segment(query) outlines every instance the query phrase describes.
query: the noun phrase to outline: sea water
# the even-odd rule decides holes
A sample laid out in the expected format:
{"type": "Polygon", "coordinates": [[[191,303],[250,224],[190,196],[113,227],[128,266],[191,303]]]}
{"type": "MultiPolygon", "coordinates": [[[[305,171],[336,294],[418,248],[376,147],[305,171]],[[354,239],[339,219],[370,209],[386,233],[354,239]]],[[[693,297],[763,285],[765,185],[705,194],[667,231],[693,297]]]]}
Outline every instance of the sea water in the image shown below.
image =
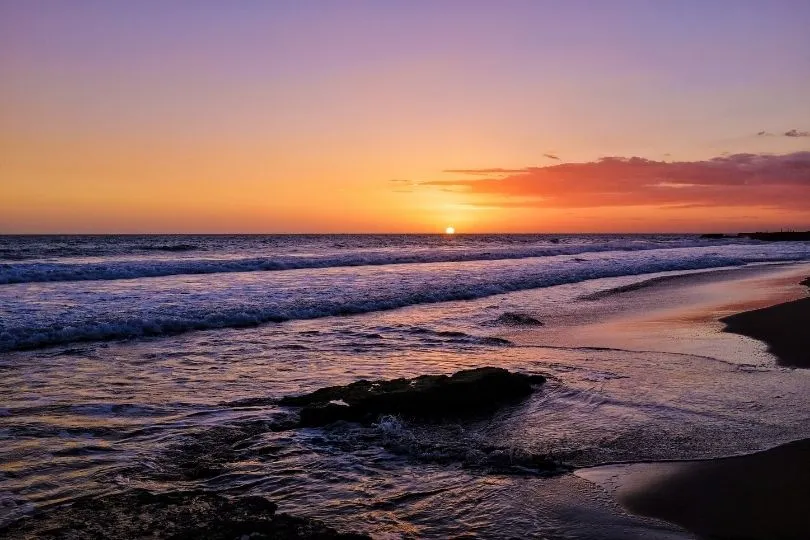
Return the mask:
{"type": "Polygon", "coordinates": [[[810,261],[808,243],[767,243],[737,239],[703,239],[693,235],[339,235],[171,236],[4,236],[0,244],[0,524],[82,495],[111,493],[137,487],[159,490],[201,488],[229,495],[263,495],[279,503],[282,511],[319,518],[340,529],[363,531],[378,537],[445,537],[449,536],[577,538],[686,537],[671,527],[623,514],[601,490],[574,476],[547,477],[518,469],[510,473],[470,467],[478,452],[496,447],[509,456],[547,455],[578,467],[625,460],[705,457],[753,450],[810,434],[809,380],[803,370],[785,370],[771,362],[731,362],[689,354],[515,345],[497,318],[507,311],[561,318],[574,309],[600,309],[584,296],[658,276],[722,268],[810,261]],[[487,418],[439,425],[419,425],[391,416],[369,426],[338,424],[320,429],[277,430],[274,425],[290,415],[275,398],[365,378],[389,378],[456,371],[485,364],[546,374],[550,381],[528,401],[487,418]],[[217,469],[197,476],[177,468],[178,458],[202,448],[221,453],[217,469]],[[457,460],[460,446],[470,459],[457,460]]]}

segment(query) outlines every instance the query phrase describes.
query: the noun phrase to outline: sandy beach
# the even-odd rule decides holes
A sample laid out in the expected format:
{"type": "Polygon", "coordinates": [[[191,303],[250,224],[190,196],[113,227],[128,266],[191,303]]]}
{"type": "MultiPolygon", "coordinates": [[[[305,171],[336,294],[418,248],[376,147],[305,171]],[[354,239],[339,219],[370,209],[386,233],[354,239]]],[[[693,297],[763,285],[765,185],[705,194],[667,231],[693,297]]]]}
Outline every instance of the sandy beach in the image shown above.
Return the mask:
{"type": "MultiPolygon", "coordinates": [[[[770,350],[779,360],[781,365],[805,368],[810,367],[810,335],[806,330],[807,321],[810,320],[810,297],[759,309],[744,312],[720,319],[727,326],[726,331],[744,335],[765,342],[770,350]]],[[[804,280],[802,284],[810,287],[810,278],[804,280]]]]}
{"type": "MultiPolygon", "coordinates": [[[[706,460],[619,464],[579,470],[576,475],[601,485],[609,491],[623,507],[634,514],[661,519],[679,525],[703,538],[766,539],[806,539],[810,528],[810,515],[806,510],[810,504],[810,438],[787,443],[753,454],[706,460]]],[[[750,304],[755,308],[718,319],[725,325],[724,331],[753,338],[762,342],[780,365],[801,368],[810,367],[810,343],[805,327],[810,317],[810,298],[800,298],[765,306],[769,299],[794,295],[797,289],[786,284],[783,276],[770,276],[771,292],[750,304]]],[[[713,316],[723,311],[719,304],[709,302],[714,308],[703,310],[703,317],[692,317],[692,322],[703,320],[713,325],[713,316]]],[[[628,323],[608,323],[602,327],[620,328],[628,323]]],[[[671,282],[650,283],[650,287],[668,286],[671,282]]],[[[623,339],[633,340],[633,332],[626,330],[623,339]]],[[[810,280],[806,279],[800,283],[808,286],[810,280]]]]}
{"type": "Polygon", "coordinates": [[[755,454],[710,460],[613,465],[578,471],[578,475],[608,488],[623,507],[634,514],[662,519],[679,525],[703,537],[745,539],[805,539],[810,528],[810,514],[806,512],[810,498],[810,440],[804,439],[755,454]]]}

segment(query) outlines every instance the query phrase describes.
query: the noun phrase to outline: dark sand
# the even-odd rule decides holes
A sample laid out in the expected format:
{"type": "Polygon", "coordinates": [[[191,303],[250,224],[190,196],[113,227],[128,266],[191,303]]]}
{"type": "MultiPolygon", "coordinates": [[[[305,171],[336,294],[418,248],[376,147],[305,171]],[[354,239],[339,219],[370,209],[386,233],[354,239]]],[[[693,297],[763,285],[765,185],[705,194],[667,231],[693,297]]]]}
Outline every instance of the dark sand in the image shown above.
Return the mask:
{"type": "Polygon", "coordinates": [[[679,525],[703,537],[722,539],[810,539],[810,439],[791,443],[769,450],[751,455],[703,461],[638,464],[613,467],[626,469],[615,473],[620,476],[616,497],[623,506],[635,514],[662,519],[679,525]]]}
{"type": "MultiPolygon", "coordinates": [[[[810,308],[810,297],[737,314],[721,319],[726,325],[725,331],[744,335],[764,342],[768,345],[769,351],[775,355],[781,365],[805,368],[810,368],[810,308]]],[[[802,284],[810,286],[810,277],[802,284]]]]}

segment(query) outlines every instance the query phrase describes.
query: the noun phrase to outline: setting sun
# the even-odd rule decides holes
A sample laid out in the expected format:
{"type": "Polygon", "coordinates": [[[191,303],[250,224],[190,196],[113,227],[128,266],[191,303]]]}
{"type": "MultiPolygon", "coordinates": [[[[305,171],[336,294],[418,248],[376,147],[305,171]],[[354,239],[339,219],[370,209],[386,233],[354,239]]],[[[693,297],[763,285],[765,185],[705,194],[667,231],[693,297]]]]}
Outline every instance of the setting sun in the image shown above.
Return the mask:
{"type": "Polygon", "coordinates": [[[559,538],[597,540],[624,538],[810,538],[810,332],[810,31],[810,0],[263,1],[215,2],[0,0],[0,486],[0,538],[242,537],[250,531],[264,538],[559,538]]]}

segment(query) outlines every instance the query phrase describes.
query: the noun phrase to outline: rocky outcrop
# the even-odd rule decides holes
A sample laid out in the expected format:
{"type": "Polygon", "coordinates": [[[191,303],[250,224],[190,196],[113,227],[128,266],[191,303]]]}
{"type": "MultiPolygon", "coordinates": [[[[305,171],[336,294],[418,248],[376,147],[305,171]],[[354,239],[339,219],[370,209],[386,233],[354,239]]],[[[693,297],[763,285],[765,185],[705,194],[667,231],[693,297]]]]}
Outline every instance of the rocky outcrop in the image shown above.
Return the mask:
{"type": "Polygon", "coordinates": [[[498,324],[513,326],[543,326],[544,323],[537,319],[529,315],[515,312],[505,312],[494,321],[498,324]]]}
{"type": "Polygon", "coordinates": [[[381,415],[394,414],[409,418],[431,421],[461,417],[490,412],[506,404],[519,401],[531,394],[536,386],[545,382],[543,375],[530,375],[510,372],[503,368],[485,367],[461,371],[451,375],[425,375],[410,379],[381,380],[375,381],[362,380],[343,386],[327,387],[305,395],[285,397],[280,401],[281,405],[300,407],[300,425],[309,427],[325,425],[339,420],[354,421],[373,421],[381,415]]]}
{"type": "Polygon", "coordinates": [[[72,504],[18,521],[4,530],[0,529],[0,536],[23,539],[95,540],[148,538],[154,540],[170,539],[175,540],[205,539],[210,540],[231,540],[245,538],[253,540],[304,539],[333,540],[362,540],[370,537],[357,534],[342,534],[316,520],[276,513],[277,505],[262,497],[246,497],[231,499],[216,494],[199,491],[180,491],[156,494],[143,490],[133,490],[120,494],[82,498],[72,504]]]}

